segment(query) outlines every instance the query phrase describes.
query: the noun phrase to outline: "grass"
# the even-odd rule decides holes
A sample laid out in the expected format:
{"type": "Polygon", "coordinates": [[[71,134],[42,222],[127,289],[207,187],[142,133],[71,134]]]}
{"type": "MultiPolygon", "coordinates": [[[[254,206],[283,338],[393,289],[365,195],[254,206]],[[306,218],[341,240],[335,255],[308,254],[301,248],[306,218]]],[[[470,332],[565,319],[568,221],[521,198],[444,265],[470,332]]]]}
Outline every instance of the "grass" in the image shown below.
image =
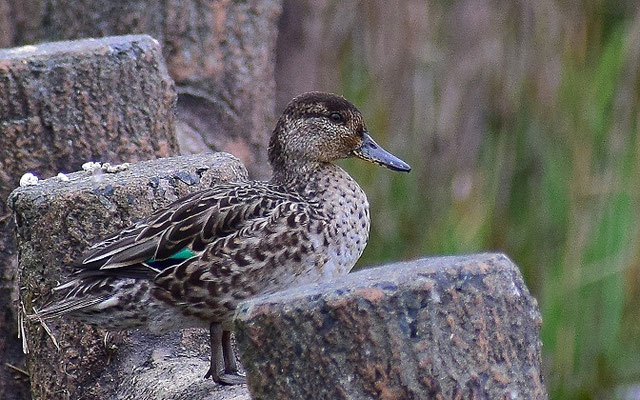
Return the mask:
{"type": "MultiPolygon", "coordinates": [[[[400,155],[415,167],[411,175],[400,175],[351,161],[344,163],[369,194],[373,215],[372,237],[359,266],[419,256],[497,250],[508,253],[521,268],[528,284],[539,301],[543,316],[542,336],[548,389],[552,399],[586,399],[609,398],[617,387],[640,382],[640,201],[640,143],[638,139],[638,72],[632,21],[621,16],[607,15],[597,22],[601,28],[581,50],[568,48],[562,60],[560,81],[554,104],[543,104],[535,98],[535,89],[525,82],[518,98],[518,109],[507,115],[489,115],[475,165],[471,169],[456,171],[439,182],[426,182],[429,154],[417,131],[407,134],[408,140],[398,146],[400,155]]],[[[370,129],[384,147],[390,140],[389,127],[393,117],[384,111],[390,109],[389,105],[373,103],[375,83],[354,49],[344,47],[341,70],[343,93],[360,105],[368,119],[370,129]]]]}

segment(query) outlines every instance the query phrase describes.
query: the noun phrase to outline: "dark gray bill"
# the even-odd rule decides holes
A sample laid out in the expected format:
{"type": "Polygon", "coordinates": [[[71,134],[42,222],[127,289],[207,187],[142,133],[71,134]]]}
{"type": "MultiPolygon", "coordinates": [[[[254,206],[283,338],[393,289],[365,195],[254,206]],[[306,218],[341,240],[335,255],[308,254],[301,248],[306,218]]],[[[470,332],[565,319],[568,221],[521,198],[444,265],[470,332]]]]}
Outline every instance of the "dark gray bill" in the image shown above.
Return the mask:
{"type": "Polygon", "coordinates": [[[392,154],[382,148],[365,132],[363,136],[363,142],[360,148],[353,151],[353,154],[357,157],[370,162],[387,167],[388,168],[397,171],[408,172],[412,169],[409,165],[392,154]]]}

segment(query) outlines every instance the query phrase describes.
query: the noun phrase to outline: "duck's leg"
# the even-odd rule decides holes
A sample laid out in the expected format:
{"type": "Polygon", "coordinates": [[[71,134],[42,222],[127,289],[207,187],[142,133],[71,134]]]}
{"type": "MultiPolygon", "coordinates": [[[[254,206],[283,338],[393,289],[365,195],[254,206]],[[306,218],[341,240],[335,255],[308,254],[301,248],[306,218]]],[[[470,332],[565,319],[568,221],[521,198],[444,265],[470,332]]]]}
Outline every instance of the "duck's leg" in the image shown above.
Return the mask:
{"type": "Polygon", "coordinates": [[[211,377],[216,383],[227,385],[241,384],[246,382],[245,377],[237,373],[237,366],[234,353],[231,347],[230,335],[230,331],[224,331],[222,327],[219,323],[211,323],[210,330],[211,360],[210,367],[205,376],[205,378],[211,377]],[[224,365],[224,373],[222,370],[222,365],[224,365]]]}
{"type": "Polygon", "coordinates": [[[229,374],[233,374],[242,377],[242,375],[239,375],[237,361],[233,349],[231,341],[231,331],[223,330],[222,337],[222,344],[223,354],[225,365],[225,373],[229,374]]]}
{"type": "Polygon", "coordinates": [[[222,350],[221,346],[222,336],[222,328],[219,324],[215,323],[210,323],[210,348],[211,350],[210,367],[206,374],[203,378],[207,378],[211,377],[215,381],[217,381],[220,369],[219,366],[223,363],[222,356],[222,350]]]}

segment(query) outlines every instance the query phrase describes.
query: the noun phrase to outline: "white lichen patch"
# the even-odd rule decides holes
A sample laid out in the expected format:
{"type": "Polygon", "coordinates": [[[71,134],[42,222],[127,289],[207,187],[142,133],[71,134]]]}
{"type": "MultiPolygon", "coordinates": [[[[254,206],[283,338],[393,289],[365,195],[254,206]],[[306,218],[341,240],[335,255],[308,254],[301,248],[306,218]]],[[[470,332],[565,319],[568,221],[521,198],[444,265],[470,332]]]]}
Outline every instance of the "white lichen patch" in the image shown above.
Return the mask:
{"type": "Polygon", "coordinates": [[[37,185],[38,184],[39,178],[33,174],[31,173],[25,173],[21,178],[19,182],[21,188],[22,187],[37,185]]]}
{"type": "Polygon", "coordinates": [[[61,172],[57,174],[57,178],[64,182],[68,182],[70,180],[68,176],[65,174],[61,172]]]}
{"type": "Polygon", "coordinates": [[[82,167],[83,170],[89,172],[93,172],[97,170],[101,170],[102,168],[102,164],[99,162],[94,162],[90,161],[83,164],[82,167]]]}
{"type": "Polygon", "coordinates": [[[88,172],[94,173],[98,171],[98,170],[103,172],[110,173],[115,173],[123,171],[128,169],[130,165],[129,163],[124,163],[116,165],[112,165],[109,163],[91,162],[87,162],[82,165],[82,169],[88,172]]]}
{"type": "Polygon", "coordinates": [[[128,169],[129,167],[129,163],[125,163],[117,165],[112,165],[109,163],[105,163],[103,164],[102,165],[102,170],[108,173],[115,173],[123,171],[128,169]]]}

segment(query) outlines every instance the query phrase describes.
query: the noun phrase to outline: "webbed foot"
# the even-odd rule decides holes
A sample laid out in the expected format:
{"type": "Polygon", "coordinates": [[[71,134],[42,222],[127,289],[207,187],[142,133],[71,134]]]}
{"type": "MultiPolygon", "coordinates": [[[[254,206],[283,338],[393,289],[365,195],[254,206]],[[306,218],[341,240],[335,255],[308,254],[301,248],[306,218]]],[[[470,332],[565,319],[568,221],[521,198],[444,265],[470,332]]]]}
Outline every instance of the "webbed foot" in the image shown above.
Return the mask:
{"type": "Polygon", "coordinates": [[[216,375],[208,373],[204,377],[210,377],[217,383],[223,385],[237,385],[246,383],[246,376],[242,375],[238,373],[223,373],[219,375],[216,375]]]}

